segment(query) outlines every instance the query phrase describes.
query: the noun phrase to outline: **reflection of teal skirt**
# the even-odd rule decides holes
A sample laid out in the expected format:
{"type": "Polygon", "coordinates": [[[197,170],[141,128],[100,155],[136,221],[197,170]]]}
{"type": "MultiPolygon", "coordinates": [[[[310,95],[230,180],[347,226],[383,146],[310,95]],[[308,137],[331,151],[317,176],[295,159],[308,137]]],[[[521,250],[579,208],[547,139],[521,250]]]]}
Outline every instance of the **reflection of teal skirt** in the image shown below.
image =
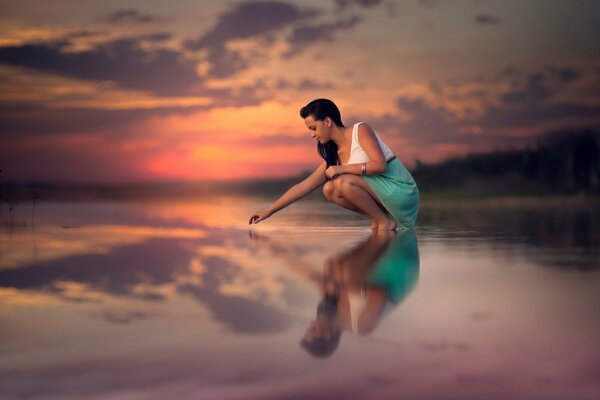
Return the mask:
{"type": "Polygon", "coordinates": [[[389,246],[370,272],[366,281],[367,286],[372,285],[382,287],[386,289],[388,298],[391,303],[396,304],[402,301],[415,286],[419,277],[419,257],[418,246],[414,230],[409,230],[399,233],[389,246]]]}
{"type": "Polygon", "coordinates": [[[387,171],[383,174],[363,176],[365,180],[381,202],[392,216],[399,224],[398,229],[409,229],[414,227],[418,212],[419,192],[416,184],[410,173],[402,163],[396,158],[387,165],[387,171]]]}

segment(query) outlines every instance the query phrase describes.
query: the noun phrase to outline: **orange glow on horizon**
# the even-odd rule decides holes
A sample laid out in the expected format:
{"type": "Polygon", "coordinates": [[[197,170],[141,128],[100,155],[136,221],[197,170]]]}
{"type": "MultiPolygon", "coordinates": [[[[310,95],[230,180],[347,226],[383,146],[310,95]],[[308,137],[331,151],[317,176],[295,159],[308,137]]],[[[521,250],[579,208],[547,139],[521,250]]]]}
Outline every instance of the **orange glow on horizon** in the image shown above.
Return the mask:
{"type": "Polygon", "coordinates": [[[258,149],[211,146],[205,147],[201,146],[185,154],[168,153],[152,158],[146,166],[148,172],[160,179],[174,179],[178,178],[189,179],[230,180],[263,176],[268,177],[282,177],[298,175],[303,170],[316,168],[321,163],[315,151],[310,149],[281,146],[270,147],[267,151],[258,149]]]}

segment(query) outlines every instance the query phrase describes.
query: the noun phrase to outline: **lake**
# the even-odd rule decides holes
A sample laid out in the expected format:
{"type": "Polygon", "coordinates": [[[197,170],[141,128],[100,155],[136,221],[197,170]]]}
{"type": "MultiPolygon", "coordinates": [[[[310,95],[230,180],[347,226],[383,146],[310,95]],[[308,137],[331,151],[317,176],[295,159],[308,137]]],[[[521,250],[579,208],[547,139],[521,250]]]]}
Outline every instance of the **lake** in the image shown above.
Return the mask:
{"type": "Polygon", "coordinates": [[[271,199],[247,196],[215,196],[196,200],[51,202],[17,204],[12,211],[2,205],[0,241],[0,398],[5,399],[393,399],[600,399],[600,208],[595,200],[535,200],[439,201],[424,203],[414,232],[372,233],[366,219],[318,200],[303,200],[253,227],[246,225],[252,211],[267,207],[271,199]]]}

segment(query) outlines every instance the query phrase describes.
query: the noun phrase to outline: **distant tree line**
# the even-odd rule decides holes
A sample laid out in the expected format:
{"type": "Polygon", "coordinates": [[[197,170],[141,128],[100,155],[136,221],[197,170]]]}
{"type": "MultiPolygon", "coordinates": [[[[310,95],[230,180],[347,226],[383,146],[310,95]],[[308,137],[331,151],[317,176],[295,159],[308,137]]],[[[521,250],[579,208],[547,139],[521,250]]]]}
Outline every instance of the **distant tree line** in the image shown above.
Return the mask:
{"type": "Polygon", "coordinates": [[[471,192],[497,194],[556,194],[591,193],[600,194],[600,130],[588,129],[576,131],[561,131],[540,136],[535,143],[522,149],[473,154],[451,159],[437,164],[424,164],[417,161],[415,168],[412,172],[421,190],[427,192],[445,191],[452,192],[471,192]]]}
{"type": "MultiPolygon", "coordinates": [[[[485,194],[543,194],[571,194],[584,193],[600,195],[600,129],[588,129],[576,131],[562,131],[540,136],[534,143],[526,148],[468,155],[435,164],[425,164],[417,161],[415,169],[411,171],[422,193],[485,194]]],[[[5,172],[0,169],[0,221],[5,211],[12,212],[15,206],[21,202],[33,202],[32,220],[37,200],[110,200],[180,198],[195,198],[209,194],[246,194],[270,197],[277,196],[302,179],[309,175],[311,171],[306,171],[297,176],[277,179],[258,179],[227,182],[187,182],[181,181],[120,184],[67,184],[32,182],[11,182],[7,180],[5,172]]],[[[322,198],[318,190],[311,197],[322,198]]]]}

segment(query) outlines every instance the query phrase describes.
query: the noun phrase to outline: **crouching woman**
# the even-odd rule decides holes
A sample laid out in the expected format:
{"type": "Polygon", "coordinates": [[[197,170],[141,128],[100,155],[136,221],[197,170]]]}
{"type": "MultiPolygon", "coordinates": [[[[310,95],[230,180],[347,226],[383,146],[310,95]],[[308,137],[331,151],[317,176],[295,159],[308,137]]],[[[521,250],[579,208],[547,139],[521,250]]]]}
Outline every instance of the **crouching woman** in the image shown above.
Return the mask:
{"type": "Polygon", "coordinates": [[[408,170],[393,153],[372,127],[363,122],[356,122],[351,128],[343,125],[339,108],[329,99],[315,99],[300,110],[300,115],[310,132],[311,137],[317,140],[318,152],[324,160],[311,175],[288,190],[266,210],[256,212],[250,217],[249,224],[255,224],[265,219],[303,197],[322,185],[324,195],[330,202],[363,215],[372,221],[371,229],[380,230],[413,229],[418,213],[419,193],[416,183],[408,170]]]}

